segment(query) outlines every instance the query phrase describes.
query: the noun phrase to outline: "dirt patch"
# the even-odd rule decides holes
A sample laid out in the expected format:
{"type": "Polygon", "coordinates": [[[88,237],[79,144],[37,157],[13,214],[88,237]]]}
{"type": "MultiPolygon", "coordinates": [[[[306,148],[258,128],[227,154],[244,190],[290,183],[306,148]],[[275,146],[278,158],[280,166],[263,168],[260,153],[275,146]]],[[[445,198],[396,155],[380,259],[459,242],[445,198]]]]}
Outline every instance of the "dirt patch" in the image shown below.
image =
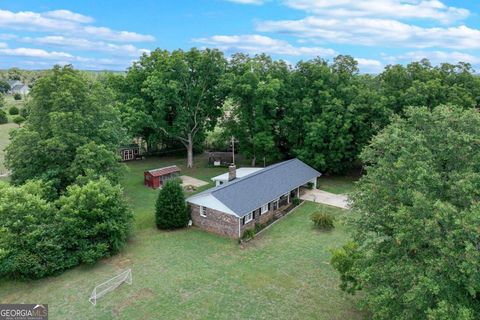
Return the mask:
{"type": "Polygon", "coordinates": [[[182,181],[182,186],[186,186],[201,187],[206,185],[209,183],[202,180],[192,177],[184,175],[180,176],[180,178],[182,181]]]}
{"type": "Polygon", "coordinates": [[[154,292],[150,289],[148,288],[144,288],[136,292],[131,296],[125,299],[118,305],[112,309],[112,312],[114,316],[118,316],[122,311],[130,306],[139,300],[151,299],[155,296],[154,292]]]}

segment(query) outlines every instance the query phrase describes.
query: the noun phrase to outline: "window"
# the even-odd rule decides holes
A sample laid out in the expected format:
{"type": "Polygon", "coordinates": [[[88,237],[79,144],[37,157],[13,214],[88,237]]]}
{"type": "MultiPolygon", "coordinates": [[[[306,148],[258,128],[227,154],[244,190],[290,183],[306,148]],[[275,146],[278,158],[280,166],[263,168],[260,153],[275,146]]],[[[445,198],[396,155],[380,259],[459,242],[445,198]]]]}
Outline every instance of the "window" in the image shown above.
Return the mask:
{"type": "Polygon", "coordinates": [[[262,206],[261,209],[261,214],[263,214],[267,212],[268,210],[268,204],[266,204],[262,206]]]}
{"type": "Polygon", "coordinates": [[[203,206],[200,206],[200,216],[205,217],[207,216],[207,208],[203,206]]]}
{"type": "Polygon", "coordinates": [[[245,224],[253,220],[253,212],[252,212],[248,214],[244,217],[244,224],[245,224]]]}

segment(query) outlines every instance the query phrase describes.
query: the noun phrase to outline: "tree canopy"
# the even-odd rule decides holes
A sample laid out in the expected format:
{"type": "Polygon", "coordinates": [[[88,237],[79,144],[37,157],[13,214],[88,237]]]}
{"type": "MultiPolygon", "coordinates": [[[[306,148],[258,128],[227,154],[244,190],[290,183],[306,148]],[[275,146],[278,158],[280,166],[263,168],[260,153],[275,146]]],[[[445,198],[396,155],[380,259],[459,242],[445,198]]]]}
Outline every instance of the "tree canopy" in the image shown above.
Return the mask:
{"type": "Polygon", "coordinates": [[[184,227],[187,225],[190,217],[183,193],[183,190],[178,179],[170,179],[165,182],[159,192],[155,208],[156,224],[159,229],[172,229],[184,227]]]}
{"type": "Polygon", "coordinates": [[[361,288],[365,290],[364,304],[373,314],[375,319],[478,319],[480,315],[480,228],[480,207],[478,201],[480,194],[480,115],[477,110],[448,106],[441,106],[431,109],[426,107],[406,108],[404,118],[397,116],[389,126],[379,133],[362,153],[361,158],[366,166],[366,174],[361,179],[353,196],[354,210],[359,214],[353,224],[355,245],[350,244],[335,253],[332,263],[342,274],[343,288],[352,292],[361,288]]]}
{"type": "Polygon", "coordinates": [[[164,140],[173,138],[183,144],[187,151],[187,167],[193,167],[193,152],[194,144],[203,142],[205,131],[213,129],[219,116],[225,97],[221,81],[226,69],[226,61],[221,52],[217,50],[199,50],[194,48],[188,51],[178,50],[170,52],[158,49],[154,51],[149,55],[143,55],[129,70],[124,81],[120,79],[114,79],[113,84],[117,89],[124,122],[129,122],[130,133],[144,138],[152,149],[164,140]]]}
{"type": "MultiPolygon", "coordinates": [[[[30,114],[27,123],[23,128],[13,131],[11,137],[11,142],[6,149],[6,165],[12,172],[12,181],[16,184],[20,184],[30,179],[40,179],[53,182],[57,190],[65,190],[67,186],[73,183],[82,170],[78,169],[78,159],[77,154],[83,152],[82,158],[86,156],[85,149],[89,148],[104,149],[116,154],[117,149],[124,137],[124,133],[121,126],[119,114],[112,105],[112,95],[97,82],[89,82],[77,71],[70,66],[60,67],[56,66],[48,75],[38,80],[31,93],[30,114]],[[70,167],[75,164],[75,168],[70,167]]],[[[111,156],[102,160],[104,165],[107,158],[111,160],[107,167],[113,168],[119,165],[115,157],[111,156]]],[[[94,152],[90,152],[91,157],[99,157],[94,152]]]]}

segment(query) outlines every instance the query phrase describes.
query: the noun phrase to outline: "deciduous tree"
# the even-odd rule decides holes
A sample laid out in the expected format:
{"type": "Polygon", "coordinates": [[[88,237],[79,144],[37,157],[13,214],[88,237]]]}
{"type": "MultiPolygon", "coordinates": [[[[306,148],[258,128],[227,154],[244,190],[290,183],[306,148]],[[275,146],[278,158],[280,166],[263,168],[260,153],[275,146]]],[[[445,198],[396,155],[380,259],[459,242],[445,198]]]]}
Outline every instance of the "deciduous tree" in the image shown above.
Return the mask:
{"type": "Polygon", "coordinates": [[[351,246],[334,254],[333,264],[342,274],[343,288],[350,288],[350,292],[363,287],[364,291],[364,304],[373,314],[375,319],[478,319],[480,315],[480,207],[478,201],[480,197],[480,115],[477,110],[448,106],[440,106],[431,110],[426,107],[414,107],[406,109],[404,118],[396,117],[394,121],[374,138],[372,144],[363,151],[361,158],[366,165],[366,175],[362,177],[353,196],[355,210],[359,216],[354,222],[354,239],[358,246],[351,246]],[[350,252],[349,256],[342,256],[341,252],[350,252]]]}

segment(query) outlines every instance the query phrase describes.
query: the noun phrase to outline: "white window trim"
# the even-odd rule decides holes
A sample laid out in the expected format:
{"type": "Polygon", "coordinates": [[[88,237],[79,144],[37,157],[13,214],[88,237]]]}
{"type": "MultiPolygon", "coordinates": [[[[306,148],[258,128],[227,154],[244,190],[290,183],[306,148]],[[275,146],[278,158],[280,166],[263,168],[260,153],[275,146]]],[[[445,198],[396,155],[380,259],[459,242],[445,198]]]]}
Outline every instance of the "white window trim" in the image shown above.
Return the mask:
{"type": "Polygon", "coordinates": [[[207,217],[207,208],[204,206],[200,206],[200,216],[203,217],[207,217]]]}
{"type": "Polygon", "coordinates": [[[261,207],[261,214],[266,214],[264,213],[268,212],[268,203],[264,205],[261,207]]]}
{"type": "Polygon", "coordinates": [[[245,224],[253,220],[253,212],[251,212],[245,216],[245,219],[244,224],[245,224]]]}

